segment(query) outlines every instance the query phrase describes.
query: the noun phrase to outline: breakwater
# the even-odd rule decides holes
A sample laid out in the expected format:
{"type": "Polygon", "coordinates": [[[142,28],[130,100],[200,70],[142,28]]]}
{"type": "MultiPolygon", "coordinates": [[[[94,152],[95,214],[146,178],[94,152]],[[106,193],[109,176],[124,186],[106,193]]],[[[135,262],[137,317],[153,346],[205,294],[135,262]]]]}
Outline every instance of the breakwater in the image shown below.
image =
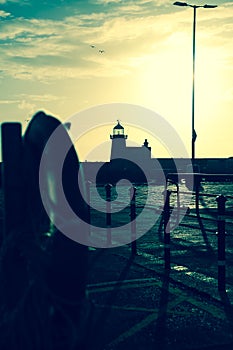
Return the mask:
{"type": "MultiPolygon", "coordinates": [[[[130,161],[122,159],[117,159],[110,162],[82,162],[82,166],[87,180],[101,184],[116,182],[121,179],[125,178],[132,182],[141,183],[148,181],[152,181],[158,184],[163,183],[165,178],[168,173],[179,173],[192,172],[192,169],[187,171],[191,163],[191,159],[179,158],[155,158],[157,159],[152,159],[142,168],[130,161]]],[[[212,174],[223,174],[227,180],[227,174],[233,174],[233,157],[228,158],[199,158],[195,159],[195,167],[197,167],[201,173],[212,174]]]]}

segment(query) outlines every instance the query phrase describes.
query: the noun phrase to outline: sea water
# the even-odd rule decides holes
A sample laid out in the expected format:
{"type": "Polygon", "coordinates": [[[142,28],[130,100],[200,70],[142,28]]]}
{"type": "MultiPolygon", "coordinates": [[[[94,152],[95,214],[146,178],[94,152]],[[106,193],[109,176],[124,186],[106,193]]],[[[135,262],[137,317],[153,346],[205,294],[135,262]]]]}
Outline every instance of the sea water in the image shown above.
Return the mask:
{"type": "MultiPolygon", "coordinates": [[[[200,189],[200,195],[199,208],[217,208],[217,203],[216,199],[219,195],[223,195],[227,198],[226,205],[226,209],[233,209],[233,182],[203,182],[200,189]]],[[[139,207],[147,206],[159,210],[164,207],[164,195],[165,185],[148,185],[136,185],[136,206],[139,207]]],[[[129,184],[128,185],[113,187],[111,191],[112,196],[111,209],[113,213],[129,205],[131,200],[130,193],[130,188],[133,186],[129,184]]],[[[90,189],[90,203],[92,207],[103,212],[106,210],[106,191],[104,186],[96,188],[93,184],[90,189]]],[[[188,190],[185,184],[179,184],[179,198],[180,206],[183,207],[195,208],[195,197],[194,193],[188,190]]],[[[177,186],[169,186],[169,188],[172,192],[171,199],[171,206],[177,206],[177,186]]]]}

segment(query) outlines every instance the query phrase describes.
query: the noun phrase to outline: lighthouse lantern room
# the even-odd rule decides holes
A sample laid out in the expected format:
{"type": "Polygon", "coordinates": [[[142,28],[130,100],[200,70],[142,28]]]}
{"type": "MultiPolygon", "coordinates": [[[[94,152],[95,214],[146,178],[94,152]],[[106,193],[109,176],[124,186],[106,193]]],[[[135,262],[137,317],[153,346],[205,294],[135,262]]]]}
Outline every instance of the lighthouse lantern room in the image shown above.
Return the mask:
{"type": "Polygon", "coordinates": [[[110,160],[111,159],[112,160],[118,158],[124,158],[126,154],[126,143],[127,135],[124,134],[124,127],[121,125],[119,120],[116,122],[118,122],[116,126],[113,129],[113,134],[109,136],[112,141],[111,156],[110,160]]]}
{"type": "Polygon", "coordinates": [[[113,139],[118,138],[122,138],[127,139],[127,135],[124,135],[124,127],[121,125],[119,120],[117,121],[118,123],[113,129],[113,135],[110,135],[110,138],[113,139]]]}

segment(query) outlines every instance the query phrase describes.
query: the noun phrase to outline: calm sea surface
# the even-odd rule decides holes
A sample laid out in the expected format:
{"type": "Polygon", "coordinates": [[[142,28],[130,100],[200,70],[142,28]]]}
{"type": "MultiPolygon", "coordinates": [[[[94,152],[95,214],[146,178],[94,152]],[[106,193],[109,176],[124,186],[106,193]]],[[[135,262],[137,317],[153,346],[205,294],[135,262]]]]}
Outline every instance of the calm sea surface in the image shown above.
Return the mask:
{"type": "MultiPolygon", "coordinates": [[[[213,183],[207,182],[202,184],[202,188],[200,192],[200,208],[217,208],[216,196],[223,195],[227,197],[226,205],[226,209],[233,210],[233,183],[229,182],[221,183],[213,183]]],[[[164,186],[158,185],[151,185],[147,186],[143,185],[136,185],[136,206],[139,207],[147,206],[148,208],[161,210],[164,205],[164,198],[163,194],[164,190],[164,186]]],[[[112,193],[111,212],[117,212],[125,208],[130,204],[130,191],[131,185],[117,186],[117,188],[112,188],[111,193],[112,193]]],[[[106,212],[106,192],[104,187],[96,188],[93,184],[90,188],[90,203],[92,208],[102,212],[106,212]]],[[[186,207],[195,208],[195,199],[191,192],[186,187],[184,183],[179,186],[180,194],[180,205],[186,207]]],[[[176,193],[172,193],[171,198],[171,205],[177,206],[177,197],[176,193]]],[[[0,206],[2,209],[2,191],[0,191],[0,206]]],[[[175,191],[177,189],[173,186],[168,188],[175,191]]]]}
{"type": "MultiPolygon", "coordinates": [[[[217,208],[217,204],[216,200],[217,196],[222,195],[226,196],[227,200],[226,204],[226,208],[233,209],[233,183],[229,182],[222,183],[214,182],[207,182],[203,183],[200,192],[200,208],[217,208]]],[[[136,185],[136,204],[138,207],[146,205],[152,208],[159,208],[163,207],[164,200],[163,196],[164,186],[158,185],[151,185],[147,186],[143,185],[136,185]]],[[[112,211],[117,211],[127,206],[130,202],[130,183],[129,186],[117,186],[117,188],[112,188],[112,197],[113,201],[111,203],[112,211]]],[[[91,206],[96,209],[102,211],[106,211],[105,191],[105,187],[99,187],[96,189],[93,184],[90,190],[91,206]]],[[[191,192],[186,187],[184,183],[179,186],[180,196],[180,205],[187,207],[194,208],[195,204],[195,199],[191,192]]],[[[177,197],[176,193],[172,193],[171,198],[171,204],[176,205],[177,201],[177,197]]],[[[176,190],[175,186],[169,186],[169,190],[176,190]]]]}

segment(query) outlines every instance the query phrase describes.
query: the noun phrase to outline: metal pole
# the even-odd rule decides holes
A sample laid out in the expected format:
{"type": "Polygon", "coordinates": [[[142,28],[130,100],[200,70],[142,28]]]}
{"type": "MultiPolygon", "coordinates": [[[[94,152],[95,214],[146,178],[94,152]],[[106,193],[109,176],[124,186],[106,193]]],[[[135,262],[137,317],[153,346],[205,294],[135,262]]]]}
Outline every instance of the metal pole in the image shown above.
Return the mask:
{"type": "Polygon", "coordinates": [[[167,190],[165,192],[165,196],[164,215],[164,252],[165,268],[166,270],[170,270],[170,199],[171,191],[167,190]]]}
{"type": "Polygon", "coordinates": [[[193,20],[193,67],[192,86],[192,160],[196,159],[195,158],[195,146],[196,136],[194,119],[195,117],[195,55],[196,37],[196,6],[193,6],[194,13],[193,20]]]}
{"type": "Polygon", "coordinates": [[[91,202],[90,204],[91,198],[91,192],[90,194],[91,188],[91,183],[90,181],[86,181],[87,197],[87,212],[88,226],[88,230],[87,234],[88,233],[90,239],[91,233],[91,202]]]}
{"type": "Polygon", "coordinates": [[[105,187],[106,193],[106,217],[107,235],[107,244],[108,246],[111,245],[111,190],[112,186],[111,184],[107,184],[105,187]]]}
{"type": "Polygon", "coordinates": [[[130,199],[131,197],[130,208],[131,226],[131,240],[132,238],[131,247],[131,251],[132,255],[136,255],[137,254],[136,237],[136,202],[135,204],[136,189],[135,187],[131,187],[130,190],[130,199]]]}
{"type": "Polygon", "coordinates": [[[195,203],[196,215],[199,216],[200,216],[199,205],[200,193],[200,189],[201,181],[199,177],[197,177],[194,173],[194,181],[195,197],[195,203]]]}
{"type": "Polygon", "coordinates": [[[195,39],[196,33],[196,9],[201,7],[202,8],[215,8],[218,6],[216,5],[211,5],[207,4],[203,5],[193,5],[185,2],[177,1],[173,3],[173,5],[180,6],[185,7],[183,6],[188,6],[194,9],[193,24],[193,70],[192,89],[192,137],[191,146],[192,150],[191,151],[192,155],[192,160],[196,159],[195,158],[195,143],[197,135],[196,135],[194,122],[195,106],[195,45],[196,37],[195,39]]]}
{"type": "Polygon", "coordinates": [[[221,291],[225,291],[226,287],[225,275],[226,273],[226,268],[225,247],[225,203],[227,199],[223,195],[219,195],[216,200],[218,207],[218,221],[217,219],[218,227],[218,290],[221,291]]]}

